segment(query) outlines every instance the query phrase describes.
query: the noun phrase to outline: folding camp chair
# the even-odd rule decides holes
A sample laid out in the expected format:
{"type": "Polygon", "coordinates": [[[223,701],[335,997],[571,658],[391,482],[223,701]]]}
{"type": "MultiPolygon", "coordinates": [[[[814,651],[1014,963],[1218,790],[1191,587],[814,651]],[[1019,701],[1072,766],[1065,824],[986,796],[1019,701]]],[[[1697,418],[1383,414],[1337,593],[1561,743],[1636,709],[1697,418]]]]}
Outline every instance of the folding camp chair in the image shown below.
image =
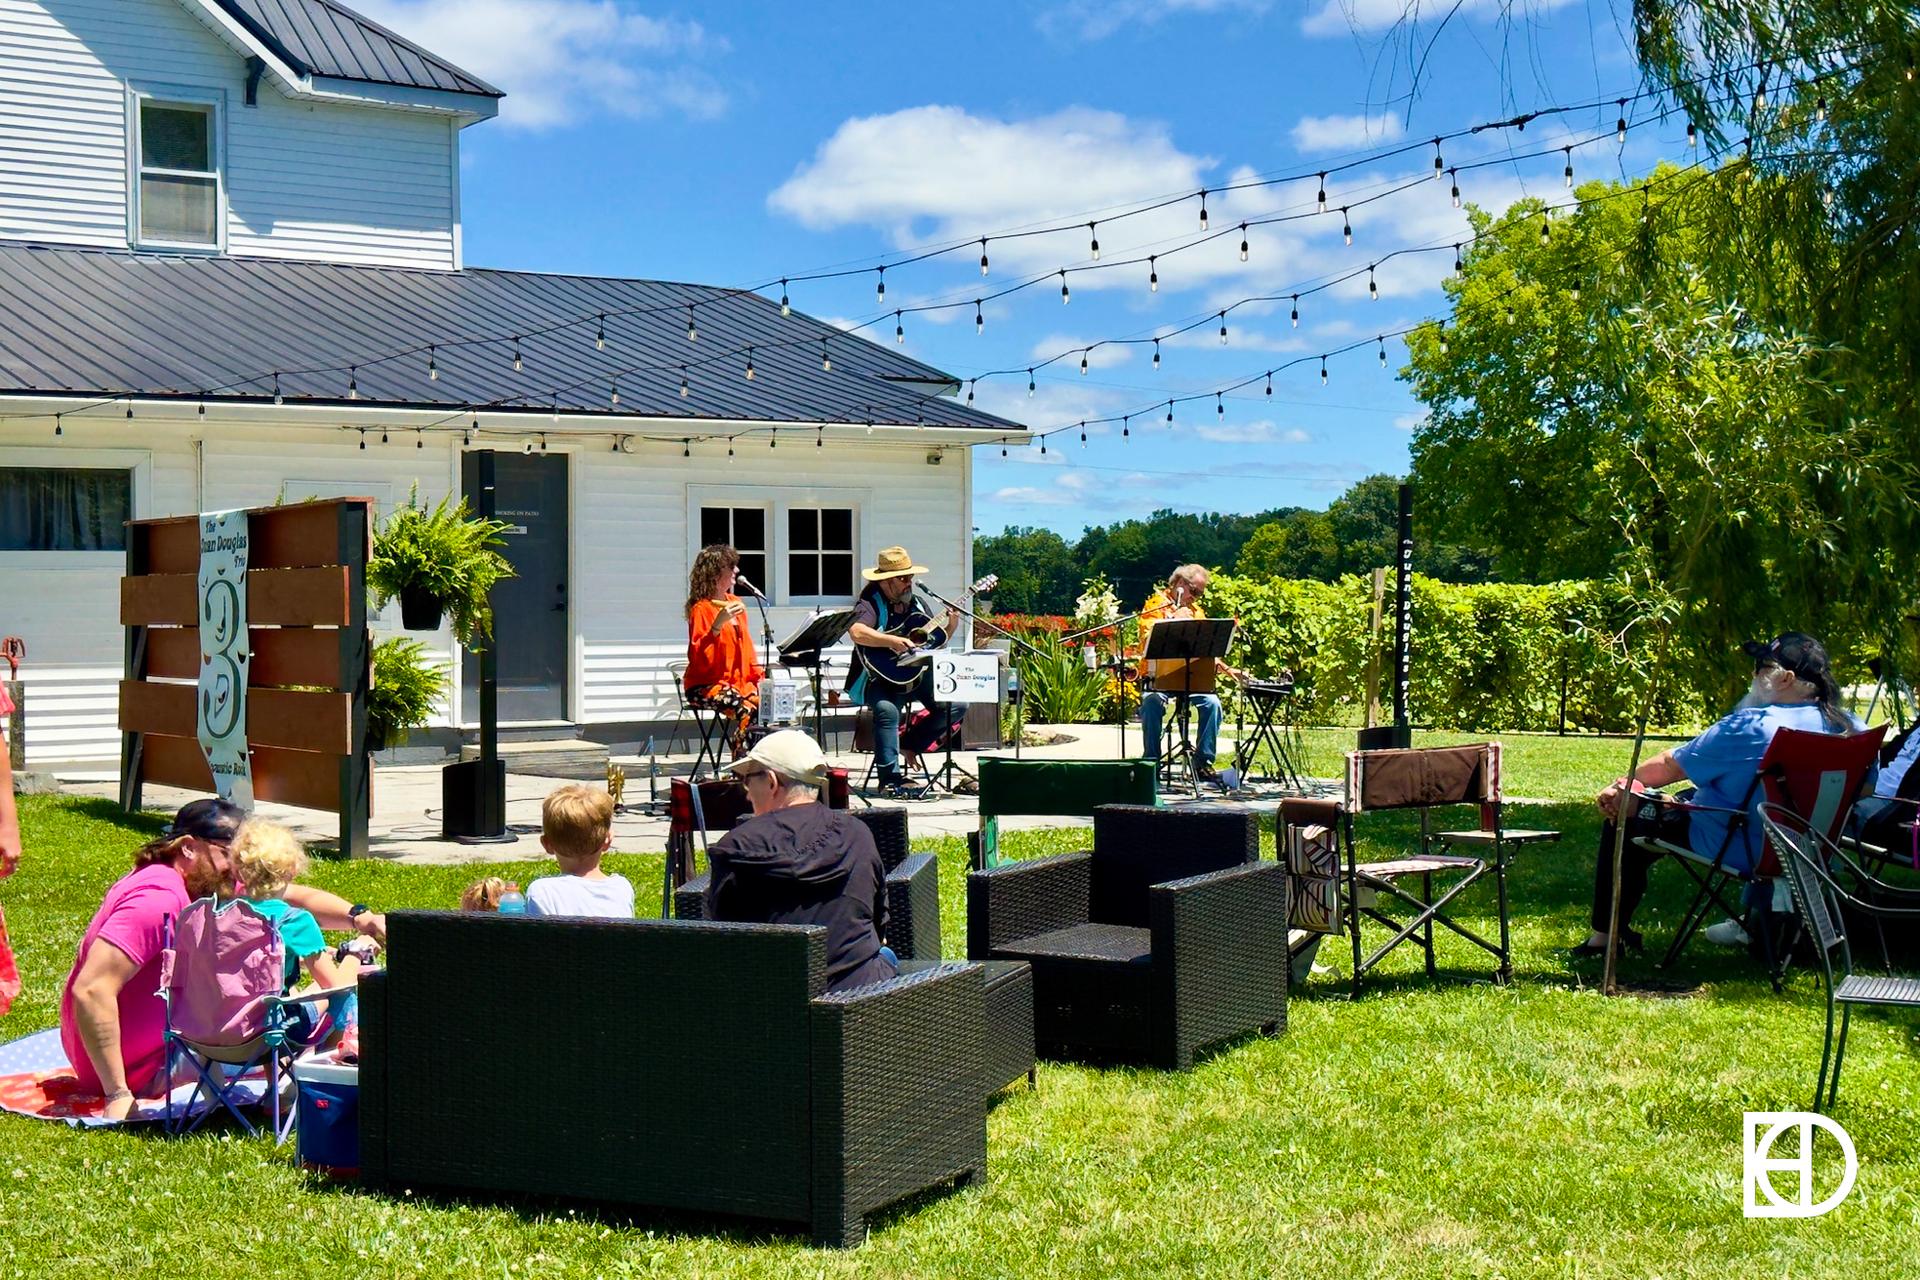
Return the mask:
{"type": "Polygon", "coordinates": [[[1764,802],[1758,807],[1769,845],[1780,856],[1798,915],[1819,959],[1821,980],[1826,996],[1825,1038],[1813,1106],[1816,1111],[1835,1105],[1852,1007],[1857,1003],[1920,1009],[1920,978],[1855,974],[1843,906],[1853,915],[1872,919],[1877,926],[1882,920],[1920,921],[1920,890],[1891,886],[1853,870],[1880,890],[1895,896],[1895,901],[1864,901],[1843,889],[1830,870],[1836,864],[1853,867],[1835,843],[1785,806],[1764,802]],[[1837,1043],[1834,1027],[1836,1006],[1841,1014],[1837,1043]],[[1841,965],[1836,976],[1834,957],[1837,951],[1841,965]]]}
{"type": "Polygon", "coordinates": [[[724,768],[720,754],[728,741],[728,719],[722,712],[708,707],[695,707],[688,701],[685,686],[686,660],[667,663],[677,697],[674,739],[681,737],[681,726],[690,718],[696,731],[698,744],[690,773],[692,777],[721,775],[724,768]]]}
{"type": "MultiPolygon", "coordinates": [[[[1727,897],[1733,887],[1778,882],[1783,870],[1776,850],[1765,840],[1758,861],[1750,870],[1728,867],[1727,856],[1735,840],[1743,840],[1760,799],[1793,813],[1829,842],[1837,841],[1876,757],[1886,727],[1880,726],[1858,734],[1844,736],[1781,728],[1773,735],[1738,809],[1723,809],[1650,794],[1644,799],[1687,812],[1720,812],[1728,815],[1728,831],[1715,850],[1698,850],[1653,837],[1640,837],[1634,842],[1643,849],[1672,854],[1698,887],[1660,967],[1672,966],[1715,905],[1735,920],[1747,919],[1748,912],[1727,897]]],[[[1787,904],[1770,901],[1759,909],[1758,929],[1748,931],[1759,936],[1775,991],[1780,990],[1782,966],[1777,962],[1772,916],[1787,904]]]]}
{"type": "Polygon", "coordinates": [[[1353,942],[1353,994],[1358,997],[1364,975],[1401,944],[1413,939],[1424,949],[1427,975],[1437,976],[1433,931],[1436,922],[1491,954],[1497,962],[1494,980],[1503,984],[1511,979],[1510,932],[1506,875],[1513,845],[1558,838],[1558,832],[1505,830],[1500,775],[1500,743],[1485,743],[1454,747],[1349,752],[1342,826],[1346,844],[1346,866],[1339,907],[1353,942]],[[1419,811],[1419,846],[1412,856],[1375,863],[1359,863],[1354,835],[1354,818],[1361,813],[1410,808],[1419,811]],[[1490,941],[1447,915],[1447,907],[1469,887],[1491,871],[1497,887],[1499,941],[1490,941]],[[1430,825],[1431,808],[1465,804],[1479,806],[1480,827],[1462,831],[1433,831],[1430,825]],[[1386,941],[1367,954],[1361,932],[1367,919],[1392,930],[1386,941]],[[1382,902],[1412,910],[1411,918],[1399,920],[1382,908],[1382,902]],[[1459,846],[1487,848],[1492,858],[1450,852],[1459,846]],[[1421,891],[1417,896],[1401,886],[1400,881],[1418,876],[1421,891]],[[1435,876],[1452,878],[1435,897],[1435,876]]]}
{"type": "Polygon", "coordinates": [[[265,1069],[265,1097],[276,1142],[284,1142],[293,1126],[293,1111],[282,1106],[281,1088],[289,1083],[294,1055],[328,1034],[327,1016],[314,1007],[306,1020],[296,1020],[293,1009],[326,1004],[353,990],[343,987],[283,997],[284,949],[278,926],[242,899],[222,904],[203,897],[167,921],[159,994],[165,1004],[168,1093],[165,1127],[172,1134],[188,1133],[223,1108],[252,1136],[257,1130],[241,1109],[254,1103],[242,1081],[256,1069],[265,1069]],[[183,1065],[192,1071],[193,1098],[205,1097],[208,1107],[197,1112],[191,1100],[176,1113],[171,1086],[183,1065]]]}

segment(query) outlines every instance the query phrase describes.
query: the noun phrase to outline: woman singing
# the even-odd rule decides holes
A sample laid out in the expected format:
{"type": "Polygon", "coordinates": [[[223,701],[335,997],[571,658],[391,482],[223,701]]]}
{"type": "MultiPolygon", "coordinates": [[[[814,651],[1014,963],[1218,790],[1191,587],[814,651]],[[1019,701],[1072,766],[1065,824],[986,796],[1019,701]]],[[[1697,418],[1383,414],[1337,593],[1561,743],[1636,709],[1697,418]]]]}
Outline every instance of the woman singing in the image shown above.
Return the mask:
{"type": "Polygon", "coordinates": [[[740,557],[732,545],[718,544],[702,548],[693,563],[685,609],[689,628],[685,689],[689,706],[721,712],[729,721],[729,742],[735,758],[745,753],[748,733],[757,716],[758,684],[765,674],[757,659],[744,604],[732,592],[740,557]]]}

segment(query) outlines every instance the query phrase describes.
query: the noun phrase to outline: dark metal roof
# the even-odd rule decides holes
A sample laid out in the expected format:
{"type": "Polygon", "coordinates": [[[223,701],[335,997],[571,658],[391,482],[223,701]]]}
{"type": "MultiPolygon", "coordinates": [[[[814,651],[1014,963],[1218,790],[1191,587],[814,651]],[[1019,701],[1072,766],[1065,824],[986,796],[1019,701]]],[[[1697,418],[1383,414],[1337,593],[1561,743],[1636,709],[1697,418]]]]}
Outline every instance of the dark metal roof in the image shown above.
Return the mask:
{"type": "Polygon", "coordinates": [[[288,402],[347,404],[350,365],[361,405],[551,411],[679,419],[759,422],[900,423],[1018,432],[1025,428],[928,392],[926,384],[955,384],[950,375],[796,311],[788,316],[761,295],[693,284],[487,270],[445,272],[304,262],[61,248],[15,242],[0,246],[0,392],[270,401],[275,381],[288,402]],[[698,341],[687,339],[688,305],[695,306],[698,341]],[[756,378],[743,376],[750,346],[756,378]],[[831,371],[821,369],[823,342],[832,359],[831,371]],[[516,335],[524,368],[512,368],[516,335]],[[683,366],[692,394],[679,395],[683,366]],[[606,346],[595,346],[602,314],[606,346]],[[428,342],[439,378],[429,377],[428,342]],[[616,378],[621,403],[609,404],[616,378]]]}
{"type": "Polygon", "coordinates": [[[221,8],[284,61],[303,74],[499,98],[503,92],[372,21],[331,0],[213,0],[221,8]]]}

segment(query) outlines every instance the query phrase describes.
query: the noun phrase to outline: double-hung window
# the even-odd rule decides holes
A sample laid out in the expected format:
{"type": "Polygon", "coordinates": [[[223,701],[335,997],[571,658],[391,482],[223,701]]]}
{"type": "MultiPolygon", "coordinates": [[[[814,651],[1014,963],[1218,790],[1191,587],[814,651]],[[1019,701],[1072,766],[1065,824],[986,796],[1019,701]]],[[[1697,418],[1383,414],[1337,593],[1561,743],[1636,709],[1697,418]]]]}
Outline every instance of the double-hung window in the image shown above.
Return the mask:
{"type": "Polygon", "coordinates": [[[222,199],[219,153],[218,109],[213,103],[169,100],[141,95],[134,98],[136,120],[134,146],[136,168],[134,190],[136,241],[145,246],[200,248],[219,248],[222,199]]]}

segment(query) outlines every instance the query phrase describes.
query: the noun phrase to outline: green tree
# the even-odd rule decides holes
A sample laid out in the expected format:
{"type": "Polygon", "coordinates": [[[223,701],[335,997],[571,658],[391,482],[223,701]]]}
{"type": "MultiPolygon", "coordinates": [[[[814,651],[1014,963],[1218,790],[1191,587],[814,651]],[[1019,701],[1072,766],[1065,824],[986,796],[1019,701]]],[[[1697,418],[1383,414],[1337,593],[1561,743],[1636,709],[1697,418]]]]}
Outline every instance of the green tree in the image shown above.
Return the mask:
{"type": "Polygon", "coordinates": [[[1236,573],[1246,577],[1331,581],[1336,577],[1340,551],[1333,527],[1325,512],[1296,511],[1284,518],[1261,525],[1244,545],[1234,567],[1236,573]]]}
{"type": "Polygon", "coordinates": [[[990,597],[996,611],[1027,614],[1057,614],[1070,612],[1082,573],[1073,549],[1057,532],[1045,529],[1014,526],[997,535],[975,538],[974,567],[975,575],[998,574],[1001,580],[990,597]]]}

